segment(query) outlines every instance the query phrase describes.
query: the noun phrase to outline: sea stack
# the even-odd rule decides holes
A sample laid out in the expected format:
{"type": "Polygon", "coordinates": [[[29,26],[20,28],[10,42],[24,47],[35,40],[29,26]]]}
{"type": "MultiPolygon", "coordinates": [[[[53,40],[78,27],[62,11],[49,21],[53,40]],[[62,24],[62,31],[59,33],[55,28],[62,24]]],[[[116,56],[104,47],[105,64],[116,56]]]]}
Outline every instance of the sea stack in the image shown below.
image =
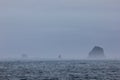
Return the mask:
{"type": "Polygon", "coordinates": [[[89,52],[89,54],[88,58],[91,59],[105,59],[104,50],[102,47],[96,46],[89,52]]]}

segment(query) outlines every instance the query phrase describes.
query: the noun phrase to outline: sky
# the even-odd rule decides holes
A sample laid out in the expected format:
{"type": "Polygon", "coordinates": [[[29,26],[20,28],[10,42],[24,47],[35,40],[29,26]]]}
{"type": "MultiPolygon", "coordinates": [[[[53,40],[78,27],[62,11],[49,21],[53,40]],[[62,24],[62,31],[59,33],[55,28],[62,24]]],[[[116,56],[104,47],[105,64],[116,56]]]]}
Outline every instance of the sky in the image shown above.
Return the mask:
{"type": "Polygon", "coordinates": [[[94,46],[98,46],[103,47],[105,51],[105,55],[110,58],[120,58],[120,5],[120,1],[118,0],[0,0],[0,59],[16,58],[20,58],[22,54],[26,54],[30,58],[57,58],[57,57],[60,53],[64,59],[82,59],[87,57],[89,52],[94,46]]]}

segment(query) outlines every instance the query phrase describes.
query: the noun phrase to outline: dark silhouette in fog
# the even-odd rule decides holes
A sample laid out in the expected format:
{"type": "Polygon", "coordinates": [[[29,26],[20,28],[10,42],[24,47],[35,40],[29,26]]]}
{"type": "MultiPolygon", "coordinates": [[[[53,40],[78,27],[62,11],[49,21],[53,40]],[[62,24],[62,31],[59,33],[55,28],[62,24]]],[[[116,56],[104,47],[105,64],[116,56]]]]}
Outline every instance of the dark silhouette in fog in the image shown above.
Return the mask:
{"type": "Polygon", "coordinates": [[[91,59],[105,59],[104,50],[102,47],[96,46],[89,52],[89,54],[88,58],[91,59]]]}
{"type": "Polygon", "coordinates": [[[58,59],[61,59],[62,58],[61,53],[58,57],[58,59]]]}

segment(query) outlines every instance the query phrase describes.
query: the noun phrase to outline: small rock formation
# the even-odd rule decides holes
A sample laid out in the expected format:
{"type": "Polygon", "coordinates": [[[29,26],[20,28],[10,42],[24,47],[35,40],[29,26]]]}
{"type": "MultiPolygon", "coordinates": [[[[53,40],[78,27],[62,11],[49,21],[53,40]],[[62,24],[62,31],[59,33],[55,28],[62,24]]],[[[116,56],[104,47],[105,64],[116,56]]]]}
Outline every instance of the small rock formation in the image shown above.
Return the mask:
{"type": "Polygon", "coordinates": [[[21,56],[23,60],[27,59],[28,58],[27,54],[22,54],[21,56]]]}
{"type": "Polygon", "coordinates": [[[91,59],[105,59],[104,50],[104,49],[98,46],[95,46],[89,53],[89,54],[88,58],[91,59]]]}
{"type": "Polygon", "coordinates": [[[61,59],[62,58],[61,53],[58,57],[58,59],[61,59]]]}

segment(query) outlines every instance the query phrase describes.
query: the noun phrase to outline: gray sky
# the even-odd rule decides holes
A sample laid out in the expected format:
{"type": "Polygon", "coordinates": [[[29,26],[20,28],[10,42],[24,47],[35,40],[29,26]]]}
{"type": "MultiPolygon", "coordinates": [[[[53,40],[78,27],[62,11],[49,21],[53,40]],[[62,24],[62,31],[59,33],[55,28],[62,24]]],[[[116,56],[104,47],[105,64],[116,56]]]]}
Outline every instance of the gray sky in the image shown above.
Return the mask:
{"type": "Polygon", "coordinates": [[[105,54],[109,57],[119,58],[120,56],[120,5],[120,1],[118,0],[0,0],[0,58],[14,58],[18,57],[19,58],[22,54],[26,53],[30,57],[51,58],[55,58],[60,54],[65,58],[77,58],[75,59],[83,58],[87,57],[88,53],[95,45],[99,45],[105,49],[105,54]]]}

